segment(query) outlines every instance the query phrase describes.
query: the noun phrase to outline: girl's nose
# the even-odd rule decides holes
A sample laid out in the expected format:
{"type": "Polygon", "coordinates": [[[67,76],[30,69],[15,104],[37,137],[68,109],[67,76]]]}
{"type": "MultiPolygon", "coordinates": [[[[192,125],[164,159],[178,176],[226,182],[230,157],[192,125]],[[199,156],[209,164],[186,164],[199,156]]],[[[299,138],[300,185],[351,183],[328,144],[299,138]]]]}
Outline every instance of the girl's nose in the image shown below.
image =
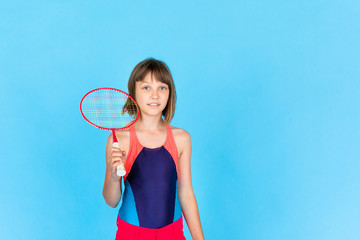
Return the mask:
{"type": "Polygon", "coordinates": [[[153,99],[157,99],[158,97],[157,91],[153,91],[152,94],[151,98],[153,99]]]}

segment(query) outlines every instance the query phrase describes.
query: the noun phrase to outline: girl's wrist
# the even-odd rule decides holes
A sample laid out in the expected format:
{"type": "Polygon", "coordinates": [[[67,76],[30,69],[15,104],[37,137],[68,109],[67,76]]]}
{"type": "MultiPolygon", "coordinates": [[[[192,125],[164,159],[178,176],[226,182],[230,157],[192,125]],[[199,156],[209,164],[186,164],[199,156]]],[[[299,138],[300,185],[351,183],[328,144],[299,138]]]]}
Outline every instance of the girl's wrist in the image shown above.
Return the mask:
{"type": "Polygon", "coordinates": [[[108,181],[112,183],[110,184],[120,184],[120,181],[118,181],[122,178],[121,177],[119,178],[113,179],[115,178],[110,178],[110,181],[108,181]]]}

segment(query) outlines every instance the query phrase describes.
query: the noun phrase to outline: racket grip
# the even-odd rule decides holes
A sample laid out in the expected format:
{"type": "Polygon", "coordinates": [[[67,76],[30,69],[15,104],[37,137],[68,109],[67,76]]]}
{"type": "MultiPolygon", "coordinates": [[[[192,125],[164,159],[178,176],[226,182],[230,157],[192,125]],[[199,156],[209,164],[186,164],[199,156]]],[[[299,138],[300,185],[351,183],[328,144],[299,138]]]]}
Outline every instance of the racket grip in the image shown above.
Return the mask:
{"type": "Polygon", "coordinates": [[[122,176],[126,175],[126,171],[124,167],[124,164],[121,164],[117,166],[117,174],[118,176],[122,176]]]}
{"type": "MultiPolygon", "coordinates": [[[[126,171],[124,166],[125,165],[121,163],[121,164],[117,166],[117,174],[118,176],[122,176],[126,175],[126,171]]],[[[119,148],[120,150],[120,146],[118,142],[114,142],[112,146],[116,148],[119,148]]]]}

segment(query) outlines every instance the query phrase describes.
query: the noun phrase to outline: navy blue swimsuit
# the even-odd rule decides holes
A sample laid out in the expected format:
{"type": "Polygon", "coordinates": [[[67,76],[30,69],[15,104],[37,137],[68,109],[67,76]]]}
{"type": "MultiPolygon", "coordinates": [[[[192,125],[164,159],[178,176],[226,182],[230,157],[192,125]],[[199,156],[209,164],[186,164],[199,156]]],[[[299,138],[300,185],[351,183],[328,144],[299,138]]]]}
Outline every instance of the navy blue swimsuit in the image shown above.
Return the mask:
{"type": "Polygon", "coordinates": [[[172,133],[170,125],[167,125],[167,135],[166,140],[163,146],[154,149],[143,147],[139,142],[136,136],[134,126],[130,127],[130,145],[127,159],[125,164],[125,168],[127,173],[124,177],[125,190],[123,196],[123,202],[119,210],[118,217],[128,223],[137,226],[154,229],[163,227],[172,223],[181,218],[182,214],[180,205],[177,194],[178,166],[178,153],[172,133]]]}

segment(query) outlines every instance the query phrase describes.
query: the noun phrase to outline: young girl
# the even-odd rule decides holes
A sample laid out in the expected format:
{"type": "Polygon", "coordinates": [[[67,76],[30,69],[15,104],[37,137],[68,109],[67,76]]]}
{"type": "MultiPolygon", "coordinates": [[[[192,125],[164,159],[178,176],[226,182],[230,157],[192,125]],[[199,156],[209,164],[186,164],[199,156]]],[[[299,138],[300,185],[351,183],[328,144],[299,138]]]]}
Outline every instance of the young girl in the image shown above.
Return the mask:
{"type": "Polygon", "coordinates": [[[125,163],[126,174],[123,178],[125,187],[122,204],[118,212],[116,240],[144,239],[163,240],[181,240],[185,239],[183,232],[183,214],[193,239],[198,240],[204,239],[200,221],[197,203],[192,186],[190,162],[191,154],[191,141],[189,133],[182,129],[169,126],[175,111],[176,94],[174,83],[170,71],[164,62],[150,58],[139,63],[132,72],[128,84],[129,94],[134,98],[138,105],[140,113],[139,120],[127,130],[116,131],[116,135],[121,149],[112,147],[112,134],[108,138],[106,148],[106,171],[103,192],[103,196],[107,204],[115,209],[118,204],[122,195],[121,182],[121,177],[117,176],[116,171],[117,166],[121,163],[125,163]]]}

